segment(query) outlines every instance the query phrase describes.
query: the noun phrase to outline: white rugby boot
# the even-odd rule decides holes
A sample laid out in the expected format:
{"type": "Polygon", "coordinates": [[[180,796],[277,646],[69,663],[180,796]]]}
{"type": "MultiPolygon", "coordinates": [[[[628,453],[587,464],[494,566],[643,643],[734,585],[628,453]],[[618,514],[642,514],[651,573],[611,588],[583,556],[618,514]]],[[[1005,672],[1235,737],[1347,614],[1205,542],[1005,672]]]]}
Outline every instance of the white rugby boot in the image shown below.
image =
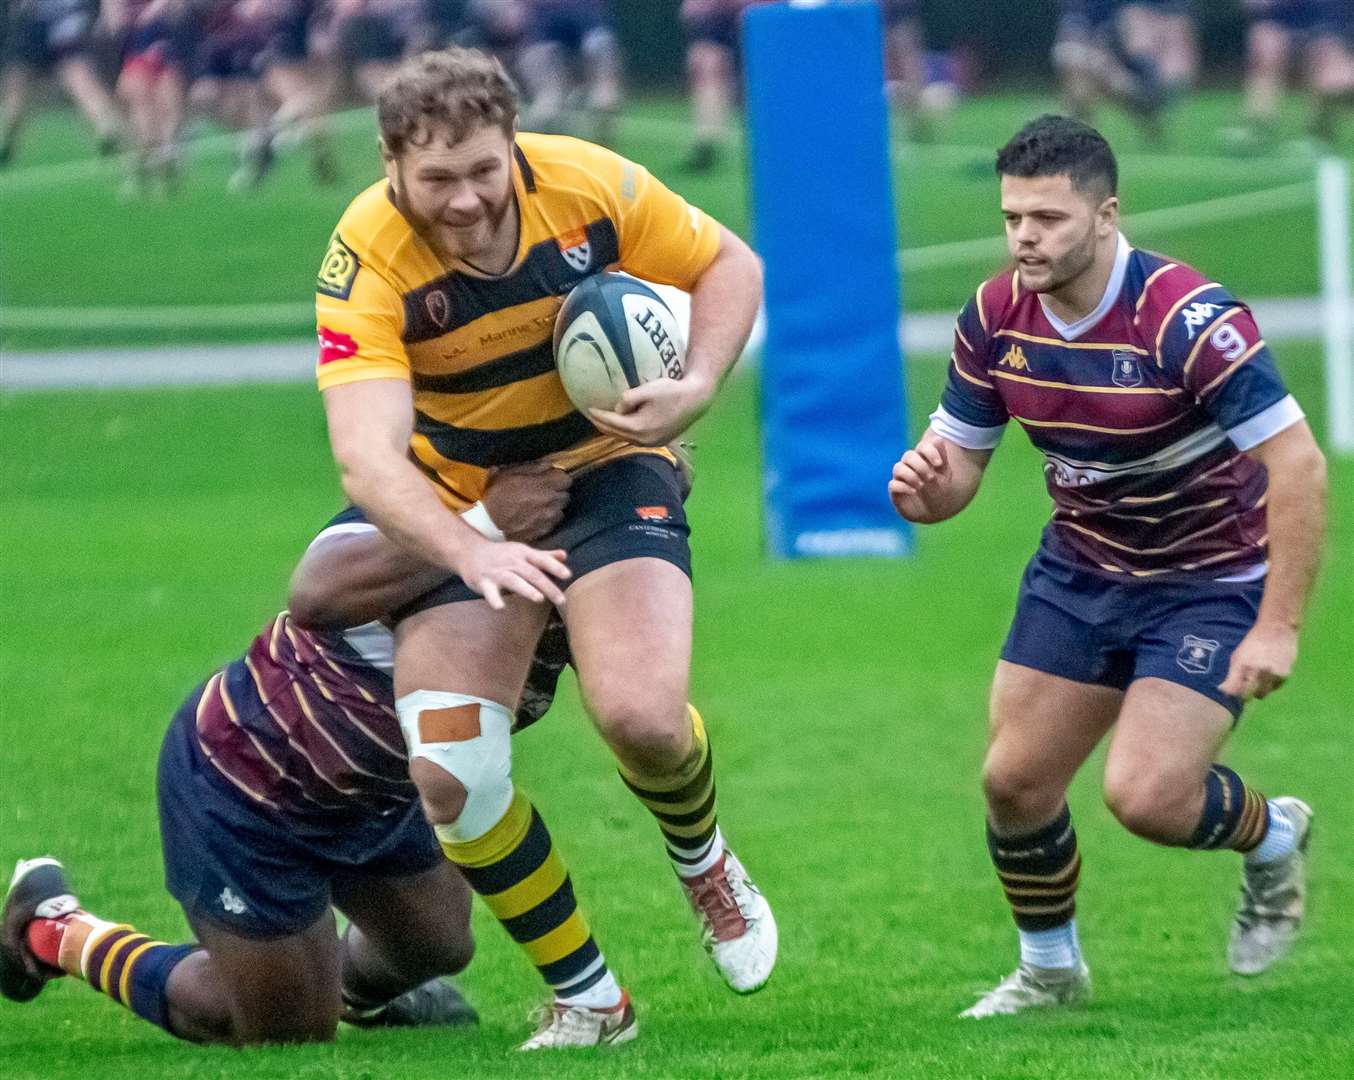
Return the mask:
{"type": "Polygon", "coordinates": [[[1085,1004],[1091,997],[1092,986],[1089,971],[1084,962],[1079,962],[1076,968],[1069,970],[1038,968],[1023,964],[994,988],[981,996],[979,1001],[961,1013],[960,1018],[982,1018],[999,1015],[1011,1015],[1028,1009],[1085,1004]]]}
{"type": "Polygon", "coordinates": [[[1245,976],[1257,975],[1285,956],[1291,949],[1303,921],[1306,903],[1306,855],[1313,817],[1313,809],[1300,799],[1285,796],[1274,800],[1293,824],[1298,844],[1292,854],[1269,863],[1254,865],[1244,862],[1240,904],[1232,926],[1228,948],[1228,965],[1233,973],[1245,976]]]}
{"type": "Polygon", "coordinates": [[[637,1020],[628,992],[622,991],[622,1001],[611,1009],[596,1009],[578,1005],[570,1005],[556,1001],[538,1011],[535,1016],[539,1024],[534,1034],[517,1048],[521,1051],[564,1048],[618,1045],[636,1039],[638,1032],[637,1020]]]}
{"type": "Polygon", "coordinates": [[[731,851],[726,850],[715,865],[698,877],[679,879],[701,924],[703,945],[729,987],[739,994],[750,994],[765,986],[775,965],[778,947],[778,929],[769,904],[749,878],[744,868],[731,851]]]}

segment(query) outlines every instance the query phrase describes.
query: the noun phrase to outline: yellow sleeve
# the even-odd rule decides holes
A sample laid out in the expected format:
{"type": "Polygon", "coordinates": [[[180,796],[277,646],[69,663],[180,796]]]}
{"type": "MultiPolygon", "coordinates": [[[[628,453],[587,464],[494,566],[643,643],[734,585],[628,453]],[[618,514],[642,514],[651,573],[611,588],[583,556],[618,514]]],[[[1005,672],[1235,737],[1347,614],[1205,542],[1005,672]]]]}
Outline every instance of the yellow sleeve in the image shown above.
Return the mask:
{"type": "Polygon", "coordinates": [[[629,161],[623,161],[620,189],[616,197],[621,269],[643,279],[676,286],[689,292],[717,254],[719,246],[719,224],[665,186],[642,167],[629,161]]]}
{"type": "Polygon", "coordinates": [[[397,378],[411,380],[410,362],[402,341],[403,305],[399,292],[377,272],[361,263],[359,256],[335,233],[317,281],[316,307],[319,350],[316,372],[319,390],[362,380],[397,378]]]}

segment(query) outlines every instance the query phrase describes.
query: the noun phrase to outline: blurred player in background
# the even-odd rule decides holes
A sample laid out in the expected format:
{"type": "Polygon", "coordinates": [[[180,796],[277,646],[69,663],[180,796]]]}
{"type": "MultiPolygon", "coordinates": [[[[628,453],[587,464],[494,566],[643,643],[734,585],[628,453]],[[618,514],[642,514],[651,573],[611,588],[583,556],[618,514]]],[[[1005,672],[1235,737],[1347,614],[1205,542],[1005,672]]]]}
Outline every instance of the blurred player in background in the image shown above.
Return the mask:
{"type": "Polygon", "coordinates": [[[959,315],[948,383],[927,434],[895,466],[889,490],[900,515],[919,524],[948,520],[970,503],[1009,419],[1017,419],[1043,454],[1054,513],[1026,573],[991,693],[991,740],[984,767],[988,846],[1019,930],[1020,962],[1015,972],[962,1015],[975,1018],[1084,1001],[1091,989],[1073,918],[1081,858],[1066,800],[1067,786],[1096,745],[1110,732],[1103,793],[1112,813],[1133,833],[1162,845],[1243,852],[1243,890],[1228,949],[1230,969],[1245,976],[1262,972],[1288,951],[1305,912],[1305,852],[1313,813],[1297,798],[1266,799],[1215,758],[1249,697],[1264,697],[1286,681],[1296,660],[1298,631],[1322,550],[1325,515],[1325,461],[1244,303],[1187,265],[1134,249],[1118,229],[1117,164],[1100,134],[1075,120],[1045,116],[1022,129],[997,155],[1011,268],[984,283],[959,315]]]}
{"type": "MultiPolygon", "coordinates": [[[[449,859],[464,867],[519,865],[533,856],[523,845],[531,804],[512,781],[508,724],[534,645],[553,602],[564,612],[584,705],[619,761],[625,782],[654,815],[717,968],[733,989],[751,993],[769,980],[776,953],[775,919],[718,830],[711,747],[702,720],[687,703],[692,619],[688,540],[677,463],[665,446],[704,411],[751,329],[760,296],[760,266],[744,243],[632,163],[579,140],[516,133],[516,91],[497,60],[473,50],[451,49],[410,59],[377,103],[387,179],[355,198],[334,232],[318,283],[319,378],[333,447],[347,493],[390,538],[457,577],[397,613],[395,674],[398,711],[411,758],[410,772],[449,859]],[[552,334],[561,296],[586,277],[613,266],[693,293],[685,378],[651,383],[628,392],[615,412],[580,413],[568,402],[553,361],[552,334]],[[542,460],[574,476],[564,521],[536,547],[484,541],[453,513],[478,497],[491,468],[542,460]],[[571,580],[567,608],[558,580],[571,580]]],[[[527,1047],[609,1043],[633,1037],[634,1012],[613,978],[570,1000],[556,1002],[527,1047]]]]}
{"type": "Polygon", "coordinates": [[[1184,92],[1194,74],[1192,20],[1184,0],[1064,0],[1052,59],[1061,79],[1068,110],[1079,119],[1090,120],[1097,100],[1109,100],[1127,109],[1150,141],[1160,141],[1164,111],[1174,96],[1184,92]]]}
{"type": "Polygon", "coordinates": [[[402,58],[425,45],[423,35],[426,25],[422,0],[324,0],[316,17],[311,42],[313,50],[350,79],[354,88],[364,100],[374,100],[381,85],[393,72],[402,58]]]}
{"type": "Polygon", "coordinates": [[[1302,65],[1304,79],[1312,100],[1311,135],[1325,144],[1333,139],[1339,113],[1354,104],[1354,52],[1350,46],[1354,28],[1354,5],[1347,0],[1244,0],[1250,22],[1247,37],[1247,68],[1243,127],[1228,132],[1231,141],[1240,149],[1260,149],[1273,144],[1279,134],[1279,110],[1289,71],[1296,61],[1302,65]]]}
{"type": "Polygon", "coordinates": [[[519,67],[530,103],[522,122],[532,132],[587,134],[595,143],[612,144],[622,99],[622,61],[618,39],[601,0],[527,0],[530,17],[519,67]]]}
{"type": "MultiPolygon", "coordinates": [[[[393,638],[378,618],[445,577],[418,566],[351,510],[320,533],[299,566],[292,593],[305,615],[321,615],[306,598],[338,571],[357,586],[347,602],[373,620],[343,632],[304,630],[289,612],[279,614],[254,641],[245,656],[219,670],[181,706],[163,741],[157,781],[167,886],[180,904],[200,945],[169,945],[80,909],[60,864],[48,858],[20,862],[6,898],[0,930],[0,994],[17,1001],[31,1001],[51,978],[68,973],[182,1039],[243,1043],[332,1039],[340,1018],[359,1027],[468,1023],[475,1015],[450,985],[432,979],[464,969],[473,951],[466,880],[443,856],[411,783],[392,693],[393,638]],[[352,921],[340,940],[331,904],[352,921]]],[[[528,830],[533,861],[515,878],[491,866],[466,868],[465,874],[512,906],[511,932],[553,983],[582,964],[605,973],[606,966],[576,905],[569,877],[539,816],[528,830]]],[[[514,535],[534,537],[556,525],[568,493],[555,469],[498,472],[477,511],[514,535]]],[[[569,647],[556,617],[539,640],[513,730],[534,723],[549,708],[569,647]]]]}
{"type": "Polygon", "coordinates": [[[271,168],[280,143],[287,139],[308,149],[313,176],[322,184],[335,182],[339,171],[328,128],[327,113],[336,103],[340,73],[336,67],[308,57],[308,35],[317,7],[313,0],[227,0],[218,7],[224,9],[227,49],[232,39],[242,46],[234,66],[240,76],[252,80],[251,111],[247,114],[250,133],[242,148],[240,165],[229,184],[235,190],[250,190],[259,184],[271,168]]]}
{"type": "Polygon", "coordinates": [[[196,36],[188,0],[103,0],[100,19],[107,32],[124,40],[117,90],[127,109],[133,141],[130,172],[124,191],[131,195],[167,195],[176,186],[181,160],[180,136],[186,112],[189,70],[196,36]]]}
{"type": "Polygon", "coordinates": [[[453,39],[460,46],[479,48],[496,56],[509,72],[518,73],[520,52],[526,42],[531,20],[530,0],[467,0],[462,18],[453,39]]]}
{"type": "Polygon", "coordinates": [[[741,55],[741,22],[745,9],[767,0],[683,0],[680,17],[687,36],[686,65],[692,124],[692,141],[683,165],[690,171],[707,171],[717,165],[727,146],[730,136],[730,113],[739,95],[738,81],[741,55]]]}
{"type": "Polygon", "coordinates": [[[10,0],[7,21],[0,14],[0,33],[4,51],[0,56],[0,168],[12,160],[19,131],[28,111],[36,81],[53,73],[94,130],[101,155],[117,151],[123,130],[123,119],[109,91],[95,69],[91,56],[95,23],[94,5],[88,0],[10,0]]]}

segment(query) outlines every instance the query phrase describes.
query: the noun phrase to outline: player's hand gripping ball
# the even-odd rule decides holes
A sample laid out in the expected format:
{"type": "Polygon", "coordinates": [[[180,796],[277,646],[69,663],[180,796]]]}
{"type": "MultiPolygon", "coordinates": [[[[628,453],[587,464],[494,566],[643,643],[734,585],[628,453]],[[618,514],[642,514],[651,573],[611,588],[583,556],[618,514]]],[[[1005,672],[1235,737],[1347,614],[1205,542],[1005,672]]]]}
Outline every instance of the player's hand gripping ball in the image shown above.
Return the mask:
{"type": "Polygon", "coordinates": [[[622,274],[604,272],[585,279],[568,294],[558,315],[554,332],[554,356],[566,393],[575,406],[586,414],[588,409],[614,409],[625,390],[659,379],[681,379],[685,365],[685,342],[676,317],[659,296],[642,282],[622,274]]]}

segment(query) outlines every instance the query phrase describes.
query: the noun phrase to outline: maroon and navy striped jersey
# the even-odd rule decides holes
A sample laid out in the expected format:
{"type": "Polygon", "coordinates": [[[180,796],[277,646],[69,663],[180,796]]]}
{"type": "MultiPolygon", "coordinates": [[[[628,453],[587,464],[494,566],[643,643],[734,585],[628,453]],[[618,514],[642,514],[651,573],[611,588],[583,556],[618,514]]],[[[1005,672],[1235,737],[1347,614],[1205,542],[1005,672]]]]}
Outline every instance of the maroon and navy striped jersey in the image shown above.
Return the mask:
{"type": "Polygon", "coordinates": [[[1263,576],[1266,557],[1266,474],[1262,466],[1244,453],[1302,418],[1246,305],[1187,265],[1132,248],[1121,235],[1108,287],[1098,308],[1074,324],[1064,324],[1010,269],[985,282],[959,315],[948,381],[931,426],[941,436],[969,449],[994,449],[1009,418],[1019,422],[1046,459],[1045,476],[1055,508],[1043,542],[1057,553],[1105,571],[1146,577],[1170,572],[1240,580],[1263,576]]]}
{"type": "MultiPolygon", "coordinates": [[[[303,630],[283,611],[253,640],[246,654],[212,675],[203,688],[196,711],[196,735],[205,758],[232,785],[255,802],[289,813],[388,814],[407,807],[418,795],[409,777],[405,743],[393,704],[393,636],[380,622],[341,632],[303,630]]],[[[514,732],[539,719],[552,704],[557,678],[568,658],[567,638],[558,615],[551,619],[539,643],[514,724],[514,732]]],[[[333,525],[322,534],[375,528],[364,521],[333,525]]]]}

